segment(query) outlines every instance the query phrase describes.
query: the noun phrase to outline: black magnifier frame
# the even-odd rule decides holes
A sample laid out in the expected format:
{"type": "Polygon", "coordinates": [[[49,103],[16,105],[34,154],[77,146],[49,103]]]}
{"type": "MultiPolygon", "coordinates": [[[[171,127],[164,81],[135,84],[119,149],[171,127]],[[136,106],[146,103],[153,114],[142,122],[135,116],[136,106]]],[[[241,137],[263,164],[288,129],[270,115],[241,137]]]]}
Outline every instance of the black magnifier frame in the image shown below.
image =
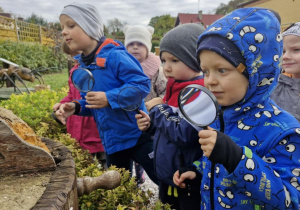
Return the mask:
{"type": "Polygon", "coordinates": [[[140,92],[137,88],[133,87],[125,87],[119,92],[118,97],[118,103],[123,110],[128,111],[135,111],[139,114],[140,114],[139,109],[142,103],[142,97],[140,92]]]}
{"type": "MultiPolygon", "coordinates": [[[[219,105],[216,98],[211,91],[210,91],[206,88],[200,85],[195,84],[191,84],[182,89],[179,94],[178,99],[178,103],[179,109],[185,119],[194,125],[202,128],[207,129],[207,126],[214,122],[218,115],[219,105]],[[202,92],[205,93],[204,97],[211,100],[212,101],[206,101],[200,100],[198,104],[202,103],[203,102],[207,102],[209,105],[209,107],[203,107],[205,108],[199,111],[211,111],[206,109],[206,108],[210,108],[212,112],[211,114],[212,114],[216,115],[211,117],[213,118],[208,122],[204,123],[200,123],[195,121],[189,116],[184,108],[185,102],[190,99],[186,97],[189,96],[193,96],[195,94],[201,94],[202,92]],[[192,92],[190,91],[194,91],[194,94],[192,92]]],[[[207,120],[208,119],[204,119],[203,121],[207,120]]]]}
{"type": "Polygon", "coordinates": [[[90,70],[83,68],[77,68],[72,72],[71,79],[72,83],[75,87],[75,88],[81,92],[85,92],[86,93],[91,91],[94,87],[95,83],[95,79],[92,74],[90,70]]]}
{"type": "Polygon", "coordinates": [[[63,123],[56,117],[55,112],[57,111],[52,111],[51,114],[52,117],[58,124],[63,125],[63,123]]]}

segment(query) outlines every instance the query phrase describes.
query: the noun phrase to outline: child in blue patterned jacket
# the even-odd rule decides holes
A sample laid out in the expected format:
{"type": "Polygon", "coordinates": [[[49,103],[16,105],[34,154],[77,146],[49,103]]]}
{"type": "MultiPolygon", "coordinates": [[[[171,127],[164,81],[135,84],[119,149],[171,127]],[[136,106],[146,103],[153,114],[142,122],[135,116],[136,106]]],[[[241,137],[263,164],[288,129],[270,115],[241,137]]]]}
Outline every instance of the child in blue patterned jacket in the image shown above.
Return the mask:
{"type": "Polygon", "coordinates": [[[280,70],[282,51],[282,37],[280,31],[280,24],[274,12],[264,8],[242,8],[234,11],[211,25],[198,39],[197,55],[200,66],[204,74],[204,84],[216,97],[220,106],[220,114],[214,123],[206,130],[202,130],[198,133],[200,146],[204,153],[203,157],[194,162],[194,170],[186,172],[179,176],[178,170],[173,177],[174,184],[185,188],[184,179],[201,179],[201,209],[299,209],[300,189],[300,126],[297,120],[284,110],[278,107],[274,101],[270,99],[270,95],[276,85],[280,70]]]}

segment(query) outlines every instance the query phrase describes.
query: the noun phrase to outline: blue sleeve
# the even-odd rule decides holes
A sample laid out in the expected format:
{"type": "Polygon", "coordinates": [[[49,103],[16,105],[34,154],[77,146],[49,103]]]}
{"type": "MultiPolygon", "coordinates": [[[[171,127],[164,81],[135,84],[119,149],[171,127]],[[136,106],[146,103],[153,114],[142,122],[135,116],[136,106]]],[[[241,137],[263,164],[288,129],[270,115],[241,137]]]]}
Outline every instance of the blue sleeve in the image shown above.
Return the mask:
{"type": "Polygon", "coordinates": [[[133,87],[137,89],[141,95],[142,99],[146,97],[150,91],[151,84],[150,79],[146,76],[141,67],[138,61],[130,54],[123,50],[115,50],[110,54],[108,61],[107,68],[110,68],[119,81],[121,81],[122,85],[113,89],[106,91],[106,95],[109,103],[112,109],[119,108],[118,99],[118,95],[121,90],[126,87],[133,87]]]}
{"type": "Polygon", "coordinates": [[[295,133],[281,137],[278,141],[275,140],[273,145],[265,156],[261,157],[253,153],[248,147],[243,147],[243,155],[241,160],[233,173],[229,174],[226,178],[233,180],[236,186],[243,192],[254,200],[256,205],[263,205],[269,209],[299,209],[300,191],[300,135],[295,133]]]}
{"type": "MultiPolygon", "coordinates": [[[[85,101],[87,100],[84,100],[80,99],[82,100],[77,100],[80,104],[81,108],[80,113],[79,112],[78,116],[92,116],[91,109],[85,107],[85,105],[89,104],[85,101]]],[[[82,93],[81,96],[83,97],[82,93]]],[[[85,94],[84,95],[85,97],[85,94]]]]}
{"type": "Polygon", "coordinates": [[[172,108],[166,104],[159,104],[151,109],[149,115],[151,120],[151,124],[157,129],[158,129],[166,135],[169,139],[171,141],[175,144],[179,146],[183,146],[183,147],[191,145],[191,142],[198,142],[199,137],[198,136],[198,131],[182,117],[178,116],[178,114],[173,112],[172,108]]]}

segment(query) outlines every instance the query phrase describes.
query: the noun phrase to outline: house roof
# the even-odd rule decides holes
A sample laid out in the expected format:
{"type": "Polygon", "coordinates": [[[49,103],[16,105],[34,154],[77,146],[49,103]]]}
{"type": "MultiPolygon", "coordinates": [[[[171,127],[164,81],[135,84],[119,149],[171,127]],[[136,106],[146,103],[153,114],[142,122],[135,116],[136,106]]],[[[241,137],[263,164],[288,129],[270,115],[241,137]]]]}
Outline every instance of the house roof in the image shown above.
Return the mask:
{"type": "Polygon", "coordinates": [[[175,22],[175,26],[179,25],[180,24],[191,23],[195,23],[200,22],[206,27],[207,25],[211,25],[214,22],[220,18],[221,18],[225,15],[218,15],[206,14],[202,14],[202,18],[200,21],[198,14],[180,13],[179,12],[175,22]]]}

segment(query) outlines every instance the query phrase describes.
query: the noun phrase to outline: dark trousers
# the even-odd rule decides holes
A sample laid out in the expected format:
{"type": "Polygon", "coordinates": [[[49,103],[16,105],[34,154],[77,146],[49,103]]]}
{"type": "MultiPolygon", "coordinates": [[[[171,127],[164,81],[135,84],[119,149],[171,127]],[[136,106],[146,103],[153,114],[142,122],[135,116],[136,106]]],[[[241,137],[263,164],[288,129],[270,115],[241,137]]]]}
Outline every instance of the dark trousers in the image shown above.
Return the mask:
{"type": "Polygon", "coordinates": [[[143,167],[149,177],[152,181],[158,185],[158,180],[155,175],[154,172],[153,151],[153,142],[148,134],[143,132],[138,140],[137,144],[134,147],[124,150],[111,154],[106,154],[107,167],[111,167],[109,166],[114,165],[118,168],[124,168],[129,171],[132,172],[132,161],[136,162],[143,167]]]}
{"type": "Polygon", "coordinates": [[[185,189],[177,188],[170,186],[169,185],[162,182],[160,182],[159,187],[159,198],[162,203],[166,204],[166,203],[170,204],[172,209],[181,210],[199,210],[200,208],[201,199],[200,194],[200,185],[196,187],[197,186],[194,186],[195,190],[189,192],[185,189]]]}

